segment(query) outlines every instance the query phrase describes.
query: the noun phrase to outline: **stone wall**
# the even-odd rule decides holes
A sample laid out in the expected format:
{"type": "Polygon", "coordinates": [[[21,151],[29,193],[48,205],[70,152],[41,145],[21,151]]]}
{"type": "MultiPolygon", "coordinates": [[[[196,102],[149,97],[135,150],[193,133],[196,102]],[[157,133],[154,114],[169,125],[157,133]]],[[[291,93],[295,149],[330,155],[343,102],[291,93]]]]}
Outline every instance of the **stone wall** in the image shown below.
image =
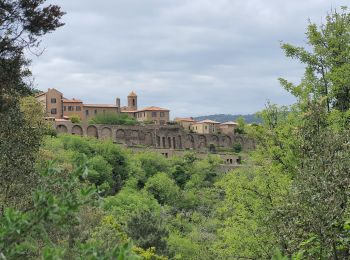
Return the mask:
{"type": "Polygon", "coordinates": [[[137,146],[167,149],[173,149],[196,150],[205,152],[216,147],[231,147],[236,143],[241,143],[243,150],[249,150],[254,148],[254,142],[243,135],[235,134],[227,134],[223,135],[211,134],[198,134],[185,132],[180,126],[174,125],[168,125],[164,126],[156,125],[139,125],[135,126],[117,125],[98,125],[74,124],[69,121],[59,121],[54,124],[58,133],[58,134],[65,133],[85,136],[89,136],[101,139],[111,139],[116,143],[123,144],[127,146],[137,146]]]}

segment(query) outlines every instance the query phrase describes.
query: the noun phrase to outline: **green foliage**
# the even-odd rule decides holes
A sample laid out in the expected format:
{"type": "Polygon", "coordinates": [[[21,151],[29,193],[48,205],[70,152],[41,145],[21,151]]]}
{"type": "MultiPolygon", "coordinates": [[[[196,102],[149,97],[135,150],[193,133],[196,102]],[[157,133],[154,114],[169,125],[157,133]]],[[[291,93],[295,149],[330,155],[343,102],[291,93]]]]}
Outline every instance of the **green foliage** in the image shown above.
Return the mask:
{"type": "Polygon", "coordinates": [[[162,217],[153,212],[149,210],[144,210],[131,216],[131,218],[127,220],[126,230],[127,234],[131,237],[136,244],[144,249],[147,249],[152,247],[156,248],[157,253],[162,254],[167,253],[167,238],[169,234],[162,217]]]}
{"type": "Polygon", "coordinates": [[[98,114],[93,118],[89,120],[89,123],[92,124],[100,124],[119,125],[134,125],[138,124],[137,120],[134,118],[129,117],[129,116],[124,114],[110,113],[105,113],[101,114],[98,114]]]}
{"type": "Polygon", "coordinates": [[[44,119],[44,112],[40,104],[33,97],[26,97],[21,100],[20,104],[13,103],[11,108],[8,109],[6,113],[0,113],[0,122],[7,122],[0,125],[0,190],[0,213],[4,211],[4,207],[10,206],[18,209],[27,207],[31,197],[31,193],[39,182],[38,177],[34,170],[33,164],[40,146],[41,140],[48,128],[48,126],[44,119]]]}
{"type": "Polygon", "coordinates": [[[236,153],[240,153],[242,151],[242,147],[241,143],[234,143],[233,147],[233,151],[236,153]]]}
{"type": "Polygon", "coordinates": [[[348,58],[350,51],[350,15],[347,11],[347,8],[342,8],[340,13],[333,9],[326,17],[326,23],[319,26],[313,23],[309,24],[306,34],[307,38],[307,42],[310,48],[296,47],[289,44],[283,44],[281,48],[285,51],[286,56],[297,59],[306,65],[305,75],[300,85],[295,85],[283,79],[280,79],[282,86],[298,98],[302,102],[307,105],[306,101],[325,99],[324,107],[329,111],[332,106],[341,111],[347,111],[350,107],[350,91],[349,87],[350,79],[349,75],[350,67],[348,58]]]}
{"type": "MultiPolygon", "coordinates": [[[[48,235],[54,229],[67,233],[71,227],[78,224],[77,212],[80,206],[86,203],[91,197],[94,191],[89,185],[81,185],[79,179],[84,177],[86,170],[84,163],[84,158],[80,158],[74,171],[64,178],[62,178],[62,172],[54,166],[52,162],[47,163],[47,169],[41,173],[42,179],[40,186],[34,191],[32,206],[23,211],[16,210],[9,207],[5,209],[4,213],[0,218],[0,248],[2,248],[2,254],[7,258],[24,258],[41,254],[39,246],[42,243],[50,243],[50,239],[48,235]]],[[[47,248],[43,253],[48,254],[47,248]]]]}
{"type": "Polygon", "coordinates": [[[145,188],[149,193],[153,195],[156,200],[162,205],[167,204],[174,205],[177,201],[179,198],[179,189],[176,184],[175,181],[168,177],[167,174],[163,173],[159,173],[149,178],[146,183],[145,188]]]}
{"type": "Polygon", "coordinates": [[[72,123],[81,123],[81,118],[77,115],[71,115],[70,118],[69,118],[72,123]]]}

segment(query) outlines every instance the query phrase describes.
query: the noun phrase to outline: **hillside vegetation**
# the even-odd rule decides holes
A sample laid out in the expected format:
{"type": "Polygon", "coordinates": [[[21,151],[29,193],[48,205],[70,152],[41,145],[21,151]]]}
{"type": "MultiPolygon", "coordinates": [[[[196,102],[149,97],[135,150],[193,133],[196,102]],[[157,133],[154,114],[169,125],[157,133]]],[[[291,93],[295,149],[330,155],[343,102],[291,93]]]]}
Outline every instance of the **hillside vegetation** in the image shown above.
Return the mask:
{"type": "Polygon", "coordinates": [[[226,174],[220,174],[216,169],[221,160],[213,154],[199,161],[192,153],[168,159],[150,152],[135,153],[111,142],[77,136],[57,135],[44,119],[45,113],[36,99],[30,95],[28,62],[24,55],[24,48],[37,46],[42,35],[62,26],[60,19],[63,14],[57,6],[42,8],[43,0],[7,1],[1,8],[7,12],[0,12],[0,24],[5,33],[0,36],[0,180],[0,259],[237,259],[350,259],[350,60],[350,15],[345,7],[339,12],[332,9],[321,26],[310,23],[306,32],[308,48],[281,44],[286,56],[296,59],[306,65],[305,73],[298,86],[280,78],[281,85],[297,98],[297,103],[287,107],[270,104],[258,114],[262,124],[240,124],[241,132],[255,139],[256,149],[249,154],[241,167],[226,174]]]}

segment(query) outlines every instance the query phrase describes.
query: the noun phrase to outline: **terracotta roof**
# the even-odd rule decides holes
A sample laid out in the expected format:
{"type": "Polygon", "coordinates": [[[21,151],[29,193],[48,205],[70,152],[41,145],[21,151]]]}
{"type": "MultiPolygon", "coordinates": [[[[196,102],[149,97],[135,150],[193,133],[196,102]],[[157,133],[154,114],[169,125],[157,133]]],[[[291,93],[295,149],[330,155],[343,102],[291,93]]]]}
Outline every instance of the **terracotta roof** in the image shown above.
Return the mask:
{"type": "Polygon", "coordinates": [[[63,102],[70,103],[82,103],[82,100],[76,99],[72,98],[74,99],[63,99],[63,102]]]}
{"type": "Polygon", "coordinates": [[[127,96],[130,97],[137,97],[136,93],[133,91],[127,96]]]}
{"type": "Polygon", "coordinates": [[[139,111],[137,110],[124,110],[120,112],[124,113],[134,113],[139,111]]]}
{"type": "Polygon", "coordinates": [[[34,97],[39,97],[47,93],[48,92],[42,92],[38,94],[34,97]]]}
{"type": "Polygon", "coordinates": [[[64,119],[55,119],[56,122],[66,122],[70,120],[64,119]]]}
{"type": "Polygon", "coordinates": [[[182,121],[183,122],[197,122],[192,118],[175,118],[174,120],[178,122],[182,121]]]}
{"type": "Polygon", "coordinates": [[[105,104],[83,104],[84,107],[95,107],[110,108],[117,108],[119,107],[115,105],[105,104]]]}
{"type": "Polygon", "coordinates": [[[221,123],[221,125],[238,125],[238,123],[231,121],[227,122],[221,123]]]}
{"type": "Polygon", "coordinates": [[[162,108],[154,106],[150,106],[152,107],[147,107],[137,111],[137,112],[148,111],[171,111],[168,109],[162,108]]]}
{"type": "Polygon", "coordinates": [[[220,122],[215,121],[207,119],[205,120],[203,120],[196,123],[200,124],[203,123],[216,124],[220,124],[220,122]]]}

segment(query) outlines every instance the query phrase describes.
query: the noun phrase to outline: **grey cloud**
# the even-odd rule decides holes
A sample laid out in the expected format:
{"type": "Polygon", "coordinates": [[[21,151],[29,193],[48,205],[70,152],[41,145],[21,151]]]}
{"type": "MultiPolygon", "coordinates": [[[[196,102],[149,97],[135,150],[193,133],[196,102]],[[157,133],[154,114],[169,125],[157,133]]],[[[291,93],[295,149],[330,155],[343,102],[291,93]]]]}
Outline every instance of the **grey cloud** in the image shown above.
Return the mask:
{"type": "Polygon", "coordinates": [[[64,19],[66,25],[54,33],[46,37],[42,45],[48,49],[38,59],[34,57],[33,70],[38,88],[43,89],[54,87],[59,89],[69,97],[78,97],[88,102],[111,103],[117,95],[125,101],[125,96],[132,90],[138,92],[141,106],[156,105],[170,108],[173,116],[190,116],[215,113],[251,113],[262,109],[267,100],[281,104],[290,104],[294,99],[278,85],[277,78],[281,76],[296,82],[302,77],[303,66],[284,57],[279,45],[281,40],[299,45],[304,44],[304,34],[308,18],[318,24],[330,8],[345,5],[347,1],[311,0],[282,1],[274,0],[142,0],[107,0],[101,1],[67,0],[55,1],[51,3],[57,2],[67,13],[64,19]]]}

